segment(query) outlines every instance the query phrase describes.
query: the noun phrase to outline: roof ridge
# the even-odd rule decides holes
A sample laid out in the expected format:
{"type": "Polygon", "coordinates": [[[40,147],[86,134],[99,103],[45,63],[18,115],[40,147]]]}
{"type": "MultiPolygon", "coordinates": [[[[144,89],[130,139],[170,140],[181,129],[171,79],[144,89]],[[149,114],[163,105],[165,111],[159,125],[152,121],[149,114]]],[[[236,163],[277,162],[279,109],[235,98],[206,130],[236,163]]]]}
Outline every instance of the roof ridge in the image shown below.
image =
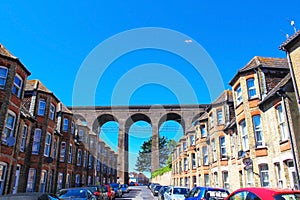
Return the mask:
{"type": "Polygon", "coordinates": [[[17,59],[17,57],[12,54],[4,45],[0,43],[0,54],[14,59],[17,59]]]}

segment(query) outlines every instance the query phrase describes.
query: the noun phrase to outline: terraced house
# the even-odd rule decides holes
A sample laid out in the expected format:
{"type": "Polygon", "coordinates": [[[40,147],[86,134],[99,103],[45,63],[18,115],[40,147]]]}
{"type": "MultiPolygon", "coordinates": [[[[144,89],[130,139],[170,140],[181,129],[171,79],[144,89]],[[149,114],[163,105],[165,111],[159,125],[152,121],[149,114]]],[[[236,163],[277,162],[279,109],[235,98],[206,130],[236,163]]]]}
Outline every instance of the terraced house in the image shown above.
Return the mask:
{"type": "Polygon", "coordinates": [[[101,140],[78,118],[60,101],[56,95],[52,92],[39,80],[26,80],[30,73],[25,66],[2,45],[0,45],[0,104],[1,108],[0,119],[1,147],[0,145],[0,195],[21,192],[46,192],[55,193],[57,189],[97,183],[108,183],[117,181],[117,154],[113,151],[101,140]]]}
{"type": "Polygon", "coordinates": [[[173,153],[173,184],[178,185],[184,185],[191,188],[195,185],[202,185],[226,188],[232,190],[242,187],[252,186],[263,187],[297,188],[299,179],[297,171],[298,151],[295,145],[295,139],[299,125],[299,112],[294,112],[298,107],[287,60],[279,58],[266,58],[257,56],[238,71],[231,81],[232,91],[226,91],[208,107],[206,111],[194,124],[193,128],[186,133],[180,141],[173,153]],[[189,142],[190,135],[195,135],[195,143],[189,142]],[[188,148],[183,148],[187,142],[188,148]]]}

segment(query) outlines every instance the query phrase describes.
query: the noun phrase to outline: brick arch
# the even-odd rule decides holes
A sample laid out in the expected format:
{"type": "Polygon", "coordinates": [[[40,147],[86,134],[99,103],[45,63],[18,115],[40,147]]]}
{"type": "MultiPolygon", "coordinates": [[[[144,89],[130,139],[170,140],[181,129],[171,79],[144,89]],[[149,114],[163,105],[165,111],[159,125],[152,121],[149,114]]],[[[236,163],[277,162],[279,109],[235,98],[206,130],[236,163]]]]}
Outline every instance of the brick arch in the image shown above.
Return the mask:
{"type": "Polygon", "coordinates": [[[174,112],[169,112],[165,114],[159,119],[158,126],[158,130],[159,130],[161,126],[164,122],[172,120],[178,122],[180,125],[181,123],[182,129],[183,127],[183,132],[185,132],[185,121],[183,117],[179,114],[174,112]]]}
{"type": "Polygon", "coordinates": [[[208,106],[208,104],[197,104],[193,105],[153,105],[125,106],[88,106],[68,107],[73,112],[74,116],[81,116],[81,119],[85,119],[87,127],[95,133],[98,133],[100,127],[105,123],[109,121],[115,121],[119,123],[118,144],[117,176],[126,182],[128,181],[128,134],[129,128],[135,121],[145,121],[151,124],[152,128],[152,153],[151,170],[154,171],[159,168],[159,159],[157,159],[159,154],[158,144],[159,134],[159,128],[163,122],[170,120],[176,121],[182,125],[183,129],[183,133],[185,133],[185,129],[190,127],[195,120],[201,115],[203,114],[208,106]]]}
{"type": "Polygon", "coordinates": [[[152,125],[152,122],[149,116],[145,114],[141,113],[136,113],[128,117],[126,121],[125,122],[125,133],[128,133],[131,126],[133,124],[136,122],[140,121],[144,121],[152,125]]]}
{"type": "Polygon", "coordinates": [[[92,131],[97,134],[99,134],[101,126],[108,122],[113,121],[117,122],[119,123],[118,119],[113,115],[109,113],[105,113],[100,115],[99,115],[94,121],[92,125],[92,131]]]}

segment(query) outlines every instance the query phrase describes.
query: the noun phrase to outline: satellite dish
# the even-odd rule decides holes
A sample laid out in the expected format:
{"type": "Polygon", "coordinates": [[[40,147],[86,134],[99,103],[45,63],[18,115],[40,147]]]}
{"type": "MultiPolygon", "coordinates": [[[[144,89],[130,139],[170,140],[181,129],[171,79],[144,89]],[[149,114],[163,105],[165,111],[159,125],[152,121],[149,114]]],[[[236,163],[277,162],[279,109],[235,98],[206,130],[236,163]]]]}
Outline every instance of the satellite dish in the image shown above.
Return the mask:
{"type": "Polygon", "coordinates": [[[7,137],[6,142],[9,147],[15,146],[14,145],[16,142],[16,138],[12,136],[8,136],[10,137],[7,137]]]}

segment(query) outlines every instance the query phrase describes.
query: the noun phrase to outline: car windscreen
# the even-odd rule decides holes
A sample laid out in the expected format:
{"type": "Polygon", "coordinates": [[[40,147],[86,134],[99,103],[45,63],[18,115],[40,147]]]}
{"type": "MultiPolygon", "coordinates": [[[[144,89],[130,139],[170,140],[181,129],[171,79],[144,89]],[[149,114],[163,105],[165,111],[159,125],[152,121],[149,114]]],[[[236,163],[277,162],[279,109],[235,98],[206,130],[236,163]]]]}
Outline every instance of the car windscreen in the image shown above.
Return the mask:
{"type": "Polygon", "coordinates": [[[173,190],[173,194],[183,194],[183,195],[188,193],[188,189],[186,188],[174,188],[173,190]]]}
{"type": "Polygon", "coordinates": [[[276,200],[300,200],[300,194],[295,194],[296,193],[292,194],[285,194],[275,195],[274,198],[276,200]]]}

